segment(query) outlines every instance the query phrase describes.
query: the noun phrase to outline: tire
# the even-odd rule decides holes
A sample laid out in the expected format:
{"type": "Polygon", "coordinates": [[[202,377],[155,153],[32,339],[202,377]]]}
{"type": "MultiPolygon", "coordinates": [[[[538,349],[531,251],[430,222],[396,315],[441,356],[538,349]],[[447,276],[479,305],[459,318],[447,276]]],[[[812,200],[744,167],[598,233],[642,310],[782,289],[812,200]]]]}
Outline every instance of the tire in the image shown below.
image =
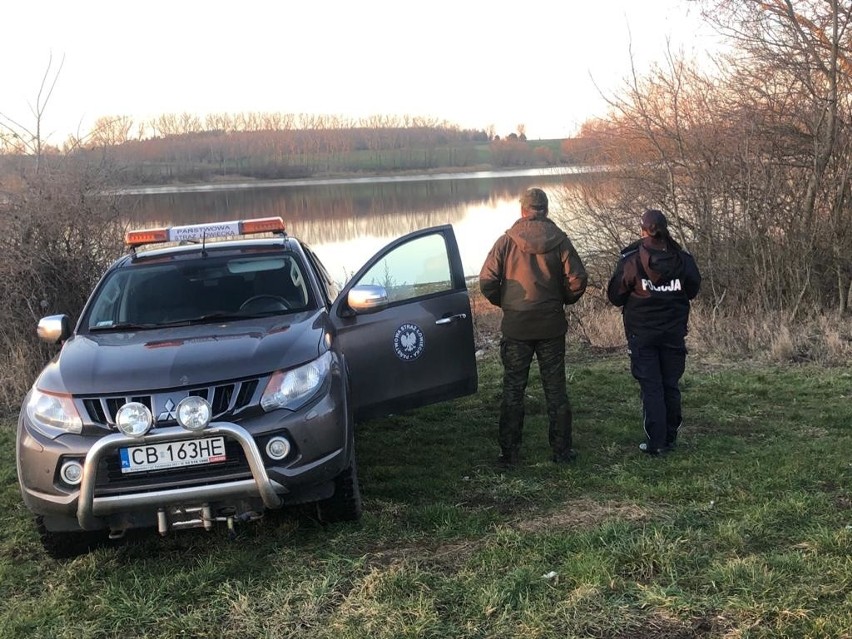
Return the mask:
{"type": "Polygon", "coordinates": [[[331,523],[360,520],[362,513],[362,504],[354,456],[349,466],[334,479],[334,494],[330,497],[317,503],[317,509],[319,520],[324,523],[331,523]]]}
{"type": "Polygon", "coordinates": [[[54,559],[67,559],[88,553],[105,542],[107,537],[105,531],[80,531],[54,532],[47,529],[41,516],[36,516],[35,521],[42,545],[47,555],[54,559]]]}

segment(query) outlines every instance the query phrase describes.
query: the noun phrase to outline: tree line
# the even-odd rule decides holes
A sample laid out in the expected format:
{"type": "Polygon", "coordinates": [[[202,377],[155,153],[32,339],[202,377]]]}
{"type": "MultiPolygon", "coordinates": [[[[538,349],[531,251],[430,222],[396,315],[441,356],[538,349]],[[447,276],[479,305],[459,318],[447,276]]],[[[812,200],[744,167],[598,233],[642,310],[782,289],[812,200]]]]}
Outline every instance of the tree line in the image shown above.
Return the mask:
{"type": "Polygon", "coordinates": [[[531,144],[526,138],[523,124],[502,139],[491,126],[484,129],[463,129],[442,119],[407,116],[375,116],[355,119],[324,115],[273,113],[212,114],[202,117],[190,113],[168,114],[137,124],[128,116],[100,117],[85,136],[71,136],[60,148],[51,146],[38,139],[39,126],[31,130],[18,126],[12,136],[7,122],[5,138],[0,136],[6,167],[24,167],[37,155],[40,163],[61,158],[63,162],[110,164],[118,181],[136,184],[245,178],[274,179],[297,178],[336,173],[430,170],[448,168],[544,166],[563,160],[558,142],[531,144]]]}

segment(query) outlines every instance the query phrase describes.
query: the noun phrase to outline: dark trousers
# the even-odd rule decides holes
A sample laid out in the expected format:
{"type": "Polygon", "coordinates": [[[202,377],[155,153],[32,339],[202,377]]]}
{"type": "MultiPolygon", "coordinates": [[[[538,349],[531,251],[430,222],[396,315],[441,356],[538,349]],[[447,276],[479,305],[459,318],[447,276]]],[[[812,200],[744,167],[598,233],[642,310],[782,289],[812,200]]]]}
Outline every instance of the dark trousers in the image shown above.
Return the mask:
{"type": "Polygon", "coordinates": [[[534,340],[516,340],[503,337],[500,347],[501,359],[504,367],[503,388],[498,437],[500,446],[504,453],[517,452],[521,447],[524,416],[524,397],[533,355],[537,359],[546,402],[549,424],[549,441],[555,455],[563,456],[572,448],[572,412],[567,393],[565,369],[565,335],[553,338],[534,340]]]}
{"type": "Polygon", "coordinates": [[[652,344],[639,344],[634,340],[629,340],[629,349],[632,376],[639,382],[643,406],[644,428],[649,447],[658,449],[674,444],[682,421],[679,381],[684,373],[687,351],[682,340],[652,344]]]}

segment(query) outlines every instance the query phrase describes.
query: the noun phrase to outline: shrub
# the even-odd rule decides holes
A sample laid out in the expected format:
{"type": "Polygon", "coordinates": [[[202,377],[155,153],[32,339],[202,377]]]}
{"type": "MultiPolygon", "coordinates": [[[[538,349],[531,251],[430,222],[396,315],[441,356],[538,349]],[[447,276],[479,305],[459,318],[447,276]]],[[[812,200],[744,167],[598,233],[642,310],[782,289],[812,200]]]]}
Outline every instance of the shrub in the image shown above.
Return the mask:
{"type": "Polygon", "coordinates": [[[15,187],[0,195],[0,297],[4,302],[0,309],[0,406],[16,406],[44,364],[57,349],[38,341],[35,328],[42,316],[65,313],[76,319],[94,285],[104,270],[120,253],[123,228],[115,196],[103,195],[108,176],[101,170],[94,167],[73,169],[70,164],[63,169],[23,178],[15,187]]]}

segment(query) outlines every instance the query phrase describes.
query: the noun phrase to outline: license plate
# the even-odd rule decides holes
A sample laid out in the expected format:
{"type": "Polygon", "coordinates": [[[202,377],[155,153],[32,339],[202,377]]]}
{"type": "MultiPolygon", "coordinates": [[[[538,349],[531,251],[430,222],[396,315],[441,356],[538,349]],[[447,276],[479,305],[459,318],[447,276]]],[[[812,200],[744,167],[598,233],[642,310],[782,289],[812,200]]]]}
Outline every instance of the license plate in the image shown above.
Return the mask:
{"type": "Polygon", "coordinates": [[[175,442],[153,444],[119,449],[122,473],[128,473],[157,470],[179,467],[200,465],[226,461],[225,442],[223,437],[216,437],[175,442]]]}

